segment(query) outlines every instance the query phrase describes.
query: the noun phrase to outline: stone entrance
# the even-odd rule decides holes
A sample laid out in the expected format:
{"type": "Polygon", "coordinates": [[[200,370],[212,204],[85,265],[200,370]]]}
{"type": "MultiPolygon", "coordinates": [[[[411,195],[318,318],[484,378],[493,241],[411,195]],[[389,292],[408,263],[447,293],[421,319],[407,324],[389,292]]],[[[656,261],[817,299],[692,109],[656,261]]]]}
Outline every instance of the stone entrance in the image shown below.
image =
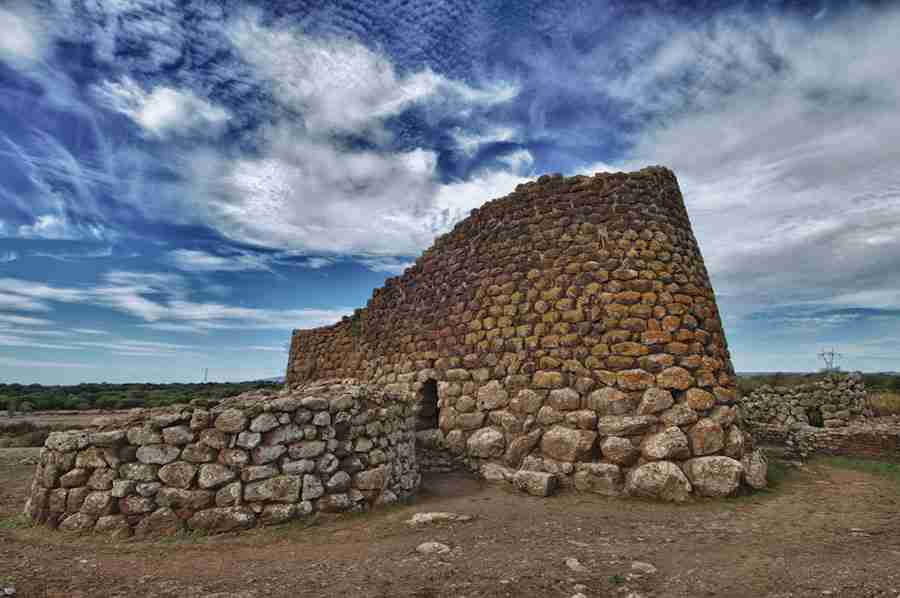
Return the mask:
{"type": "Polygon", "coordinates": [[[436,379],[429,379],[423,384],[422,388],[419,392],[418,400],[415,407],[416,421],[416,431],[431,430],[436,430],[438,427],[439,417],[438,394],[438,387],[436,379]]]}

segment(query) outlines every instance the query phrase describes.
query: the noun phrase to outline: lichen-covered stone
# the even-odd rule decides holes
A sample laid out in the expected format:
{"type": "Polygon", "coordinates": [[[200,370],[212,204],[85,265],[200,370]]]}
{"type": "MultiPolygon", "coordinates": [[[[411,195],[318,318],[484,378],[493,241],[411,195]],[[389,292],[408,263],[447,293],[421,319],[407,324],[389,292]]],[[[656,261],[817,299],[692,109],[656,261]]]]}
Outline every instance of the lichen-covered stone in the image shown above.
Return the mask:
{"type": "Polygon", "coordinates": [[[520,470],[513,476],[513,483],[516,488],[533,496],[544,497],[552,495],[558,487],[558,478],[553,474],[542,472],[524,470],[520,470]]]}
{"type": "Polygon", "coordinates": [[[572,462],[589,458],[594,447],[597,435],[595,432],[583,430],[575,430],[559,426],[555,426],[542,435],[540,446],[543,454],[557,460],[572,462]]]}
{"type": "Polygon", "coordinates": [[[719,451],[724,447],[724,432],[719,424],[715,421],[709,418],[703,418],[696,423],[689,431],[689,438],[692,453],[696,456],[710,455],[719,451]]]}
{"type": "Polygon", "coordinates": [[[670,426],[659,432],[645,436],[641,443],[641,455],[648,460],[682,460],[690,457],[691,453],[687,436],[677,426],[670,426]]]}
{"type": "Polygon", "coordinates": [[[624,477],[621,470],[617,465],[605,463],[585,463],[577,465],[574,477],[574,484],[577,490],[584,492],[590,492],[607,496],[618,496],[622,493],[624,477]]]}
{"type": "Polygon", "coordinates": [[[684,462],[683,469],[691,483],[695,492],[703,496],[716,497],[723,497],[732,495],[738,490],[744,469],[742,464],[737,460],[724,456],[710,456],[706,457],[697,457],[684,462]]]}
{"type": "Polygon", "coordinates": [[[683,502],[689,498],[692,488],[689,480],[678,466],[668,461],[655,461],[635,468],[628,473],[626,480],[625,491],[632,496],[675,502],[683,502]]]}
{"type": "Polygon", "coordinates": [[[505,447],[505,437],[501,432],[493,428],[481,428],[472,434],[467,441],[467,451],[469,455],[481,458],[498,458],[504,455],[505,447]]]}

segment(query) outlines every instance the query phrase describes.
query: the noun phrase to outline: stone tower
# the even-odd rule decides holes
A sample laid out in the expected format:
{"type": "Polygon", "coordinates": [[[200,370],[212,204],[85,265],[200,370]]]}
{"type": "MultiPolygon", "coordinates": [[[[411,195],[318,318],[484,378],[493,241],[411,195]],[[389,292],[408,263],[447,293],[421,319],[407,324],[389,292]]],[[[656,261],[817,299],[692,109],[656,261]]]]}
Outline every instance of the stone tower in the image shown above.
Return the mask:
{"type": "Polygon", "coordinates": [[[735,422],[735,377],[711,284],[674,174],[664,167],[650,167],[634,173],[601,173],[591,177],[544,176],[482,206],[440,238],[410,268],[375,291],[367,306],[333,326],[293,332],[286,382],[291,387],[316,379],[351,378],[419,395],[419,453],[423,465],[465,466],[491,477],[511,476],[518,470],[550,473],[563,484],[607,494],[623,493],[679,500],[691,494],[720,495],[736,492],[746,467],[744,435],[735,422]]]}

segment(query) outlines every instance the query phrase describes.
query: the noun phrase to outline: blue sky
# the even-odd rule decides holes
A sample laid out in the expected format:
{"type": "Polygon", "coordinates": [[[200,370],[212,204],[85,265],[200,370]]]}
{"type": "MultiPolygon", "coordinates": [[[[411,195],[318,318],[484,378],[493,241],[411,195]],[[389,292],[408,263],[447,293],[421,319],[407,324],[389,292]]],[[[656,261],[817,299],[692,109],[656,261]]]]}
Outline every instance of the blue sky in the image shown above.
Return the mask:
{"type": "Polygon", "coordinates": [[[819,349],[835,346],[845,368],[900,371],[900,89],[900,10],[887,3],[797,2],[478,2],[448,1],[246,2],[174,0],[8,1],[0,3],[0,297],[0,380],[20,382],[193,381],[208,367],[211,380],[239,380],[283,374],[290,329],[328,324],[350,311],[473,208],[544,172],[587,173],[665,164],[677,173],[719,300],[737,370],[816,370],[819,349]]]}

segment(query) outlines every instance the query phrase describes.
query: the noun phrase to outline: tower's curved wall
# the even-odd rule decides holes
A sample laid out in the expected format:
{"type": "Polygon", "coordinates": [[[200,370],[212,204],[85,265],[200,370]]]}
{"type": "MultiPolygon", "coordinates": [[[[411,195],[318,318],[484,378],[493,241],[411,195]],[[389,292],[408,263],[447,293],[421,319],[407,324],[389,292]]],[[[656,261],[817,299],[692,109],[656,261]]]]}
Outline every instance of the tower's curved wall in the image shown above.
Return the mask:
{"type": "Polygon", "coordinates": [[[743,436],[734,424],[735,379],[713,292],[674,174],[661,166],[630,173],[604,173],[589,177],[545,176],[479,208],[426,251],[413,266],[375,291],[366,308],[330,327],[294,331],[287,373],[287,385],[321,378],[352,378],[418,392],[429,379],[438,381],[439,431],[433,441],[471,464],[496,463],[571,474],[579,463],[609,463],[625,472],[653,459],[681,463],[696,456],[727,455],[739,460],[744,452],[743,436]]]}

